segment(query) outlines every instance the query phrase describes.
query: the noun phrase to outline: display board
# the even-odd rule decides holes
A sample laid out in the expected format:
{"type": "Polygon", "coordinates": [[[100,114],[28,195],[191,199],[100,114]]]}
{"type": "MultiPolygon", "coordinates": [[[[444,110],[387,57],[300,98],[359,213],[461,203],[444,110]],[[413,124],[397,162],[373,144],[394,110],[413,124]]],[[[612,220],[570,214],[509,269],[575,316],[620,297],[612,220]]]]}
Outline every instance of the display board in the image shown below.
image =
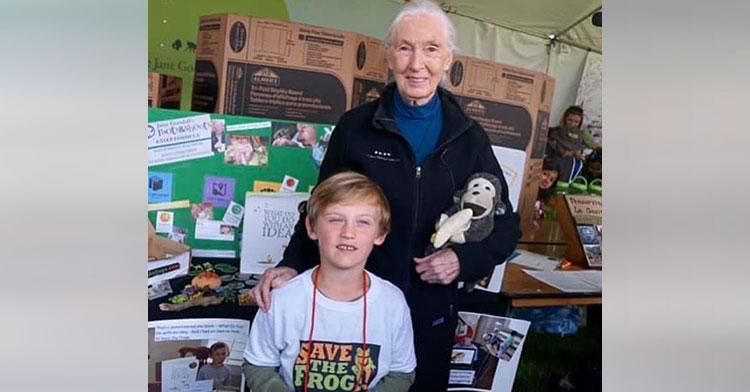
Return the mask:
{"type": "Polygon", "coordinates": [[[322,159],[326,143],[333,126],[325,124],[305,124],[279,120],[148,108],[149,142],[148,190],[149,194],[148,216],[159,235],[184,243],[192,248],[194,257],[239,257],[239,253],[243,223],[236,218],[241,217],[247,191],[287,191],[308,192],[317,181],[319,163],[322,159]]]}
{"type": "Polygon", "coordinates": [[[565,234],[566,242],[565,258],[580,267],[601,268],[603,264],[602,255],[602,197],[595,195],[560,195],[553,198],[553,204],[556,210],[560,226],[565,234]]]}

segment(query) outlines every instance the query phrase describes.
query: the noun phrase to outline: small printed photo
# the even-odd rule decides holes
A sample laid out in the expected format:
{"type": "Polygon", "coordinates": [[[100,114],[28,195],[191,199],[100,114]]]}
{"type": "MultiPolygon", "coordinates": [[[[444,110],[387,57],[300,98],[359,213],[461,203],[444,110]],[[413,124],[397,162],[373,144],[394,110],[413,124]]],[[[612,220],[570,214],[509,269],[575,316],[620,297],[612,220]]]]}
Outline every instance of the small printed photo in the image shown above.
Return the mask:
{"type": "Polygon", "coordinates": [[[227,235],[234,235],[235,229],[233,226],[229,225],[221,225],[220,228],[220,234],[227,235]]]}
{"type": "Polygon", "coordinates": [[[471,365],[474,359],[477,354],[477,350],[475,346],[474,348],[452,348],[451,364],[458,365],[471,365]]]}
{"type": "Polygon", "coordinates": [[[268,137],[245,135],[230,135],[229,144],[226,148],[224,162],[228,164],[244,166],[268,166],[268,137]]]}
{"type": "Polygon", "coordinates": [[[193,220],[214,220],[213,205],[209,202],[204,203],[197,203],[191,204],[191,216],[193,220]]]}
{"type": "Polygon", "coordinates": [[[585,253],[590,265],[601,265],[602,261],[602,254],[600,245],[584,245],[584,249],[585,253]]]}
{"type": "Polygon", "coordinates": [[[580,241],[581,239],[582,244],[587,245],[591,244],[592,245],[599,244],[598,237],[596,230],[594,226],[586,225],[578,225],[577,228],[579,235],[580,241]]]}
{"type": "Polygon", "coordinates": [[[188,233],[188,231],[186,228],[175,226],[173,226],[172,232],[168,234],[168,239],[184,244],[188,233]]]}
{"type": "Polygon", "coordinates": [[[295,123],[272,122],[272,133],[273,137],[272,146],[282,146],[311,149],[315,144],[317,137],[317,128],[315,125],[306,123],[295,123]]]}
{"type": "Polygon", "coordinates": [[[213,152],[217,153],[221,153],[225,152],[226,148],[226,140],[227,135],[225,131],[225,119],[211,119],[211,146],[213,152]]]}

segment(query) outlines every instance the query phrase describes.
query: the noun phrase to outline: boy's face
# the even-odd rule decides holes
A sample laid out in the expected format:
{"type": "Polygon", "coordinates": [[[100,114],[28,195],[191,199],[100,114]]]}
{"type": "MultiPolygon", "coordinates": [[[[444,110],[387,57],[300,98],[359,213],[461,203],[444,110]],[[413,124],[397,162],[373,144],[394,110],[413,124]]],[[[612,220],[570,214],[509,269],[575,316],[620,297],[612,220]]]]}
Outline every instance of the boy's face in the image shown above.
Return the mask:
{"type": "Polygon", "coordinates": [[[315,221],[311,223],[309,216],[306,220],[307,231],[310,238],[318,241],[321,259],[321,264],[326,263],[331,267],[344,270],[363,267],[374,245],[381,245],[387,235],[381,232],[379,218],[379,209],[374,203],[366,200],[342,203],[334,203],[325,208],[315,221]]]}
{"type": "Polygon", "coordinates": [[[213,364],[217,366],[223,364],[226,359],[227,355],[227,350],[224,348],[219,348],[211,354],[210,355],[213,361],[213,364]]]}

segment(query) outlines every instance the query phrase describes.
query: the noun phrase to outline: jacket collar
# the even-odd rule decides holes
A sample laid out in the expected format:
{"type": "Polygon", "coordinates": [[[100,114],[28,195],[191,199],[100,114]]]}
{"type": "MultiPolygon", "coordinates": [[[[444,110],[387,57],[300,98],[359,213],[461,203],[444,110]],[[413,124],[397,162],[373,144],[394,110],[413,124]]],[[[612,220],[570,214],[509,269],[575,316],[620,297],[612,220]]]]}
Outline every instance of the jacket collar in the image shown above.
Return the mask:
{"type": "MultiPolygon", "coordinates": [[[[439,86],[437,93],[440,97],[443,113],[443,127],[437,144],[440,145],[458,136],[470,128],[472,120],[461,108],[455,96],[449,91],[439,86]]],[[[397,93],[395,82],[391,82],[383,88],[379,101],[378,106],[373,116],[372,125],[377,129],[384,129],[394,132],[400,133],[397,128],[394,120],[393,105],[394,94],[397,93]]]]}

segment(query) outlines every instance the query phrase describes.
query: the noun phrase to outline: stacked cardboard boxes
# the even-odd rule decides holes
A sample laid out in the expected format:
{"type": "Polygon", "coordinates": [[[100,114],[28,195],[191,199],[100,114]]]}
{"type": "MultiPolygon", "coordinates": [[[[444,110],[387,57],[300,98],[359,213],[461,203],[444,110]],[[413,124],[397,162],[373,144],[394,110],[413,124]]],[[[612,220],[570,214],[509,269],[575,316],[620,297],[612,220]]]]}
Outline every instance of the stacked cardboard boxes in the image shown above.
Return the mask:
{"type": "Polygon", "coordinates": [[[533,216],[533,205],[538,193],[538,174],[541,169],[546,142],[550,108],[554,89],[554,79],[544,74],[509,65],[463,56],[455,56],[449,74],[449,82],[445,86],[456,95],[463,109],[485,129],[495,152],[499,159],[507,181],[512,203],[523,220],[533,216]]]}
{"type": "Polygon", "coordinates": [[[303,24],[231,14],[219,14],[200,17],[197,43],[195,73],[191,110],[206,112],[332,124],[347,110],[379,97],[379,91],[386,82],[387,68],[380,41],[363,35],[303,24]]]}
{"type": "Polygon", "coordinates": [[[148,73],[148,106],[157,108],[176,109],[180,108],[182,85],[182,79],[179,77],[156,73],[148,73]]]}

